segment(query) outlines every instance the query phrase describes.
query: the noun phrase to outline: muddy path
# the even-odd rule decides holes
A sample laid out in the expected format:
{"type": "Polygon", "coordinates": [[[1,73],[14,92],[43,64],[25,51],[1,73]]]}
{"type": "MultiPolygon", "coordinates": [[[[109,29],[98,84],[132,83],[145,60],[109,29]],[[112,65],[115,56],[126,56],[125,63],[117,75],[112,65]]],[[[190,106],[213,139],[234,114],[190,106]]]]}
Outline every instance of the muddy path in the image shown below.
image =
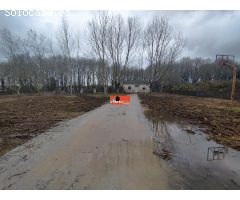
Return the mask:
{"type": "Polygon", "coordinates": [[[137,96],[133,94],[130,105],[119,106],[107,104],[81,116],[63,123],[56,127],[4,155],[0,160],[0,189],[168,189],[172,188],[177,189],[182,188],[180,176],[163,161],[157,156],[152,153],[152,132],[144,116],[142,107],[137,96]]]}
{"type": "Polygon", "coordinates": [[[219,145],[211,141],[207,141],[205,135],[198,128],[179,122],[171,117],[147,113],[141,105],[137,95],[131,95],[131,105],[123,105],[119,106],[106,104],[77,118],[62,123],[58,126],[22,145],[14,149],[0,158],[0,189],[224,189],[240,189],[240,180],[239,175],[240,157],[238,152],[229,148],[222,159],[207,162],[207,148],[219,145]],[[171,154],[170,160],[160,158],[158,152],[166,148],[171,154]],[[186,125],[197,134],[187,134],[186,125]]]}

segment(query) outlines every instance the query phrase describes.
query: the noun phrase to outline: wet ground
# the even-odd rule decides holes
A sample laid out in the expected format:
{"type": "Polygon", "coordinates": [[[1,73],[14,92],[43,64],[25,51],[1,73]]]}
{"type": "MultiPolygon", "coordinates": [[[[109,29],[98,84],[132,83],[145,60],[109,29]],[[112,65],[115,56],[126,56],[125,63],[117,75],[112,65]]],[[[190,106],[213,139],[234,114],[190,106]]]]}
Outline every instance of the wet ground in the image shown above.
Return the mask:
{"type": "Polygon", "coordinates": [[[208,136],[218,143],[228,146],[236,150],[240,150],[240,103],[236,101],[231,104],[231,100],[227,100],[212,98],[208,98],[189,96],[177,95],[162,93],[152,93],[145,95],[143,94],[139,95],[142,104],[147,106],[151,109],[155,111],[162,112],[166,112],[178,118],[186,121],[191,124],[194,124],[200,127],[204,127],[204,131],[208,136]]]}
{"type": "Polygon", "coordinates": [[[145,114],[148,119],[153,131],[154,152],[161,157],[164,152],[169,156],[164,158],[168,161],[169,165],[173,166],[175,170],[179,172],[184,180],[184,188],[189,189],[240,189],[240,152],[225,146],[218,144],[211,140],[209,140],[207,135],[203,133],[203,130],[198,128],[199,127],[187,124],[165,113],[159,113],[146,110],[145,114]]]}
{"type": "Polygon", "coordinates": [[[76,118],[62,123],[45,133],[38,136],[25,144],[14,149],[0,158],[0,189],[214,189],[240,189],[240,153],[207,140],[206,136],[197,127],[193,127],[176,120],[164,114],[160,115],[144,110],[136,95],[132,95],[130,105],[113,105],[107,104],[76,118]],[[216,150],[210,147],[223,147],[216,150]],[[168,157],[161,158],[164,152],[168,157]]]}

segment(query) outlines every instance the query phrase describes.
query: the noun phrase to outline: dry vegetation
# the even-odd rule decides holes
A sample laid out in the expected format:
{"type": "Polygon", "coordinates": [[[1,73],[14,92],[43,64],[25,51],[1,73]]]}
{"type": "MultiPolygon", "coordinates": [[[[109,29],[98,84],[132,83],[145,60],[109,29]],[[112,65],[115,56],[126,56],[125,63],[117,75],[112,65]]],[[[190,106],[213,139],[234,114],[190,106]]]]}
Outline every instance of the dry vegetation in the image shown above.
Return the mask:
{"type": "Polygon", "coordinates": [[[106,98],[102,96],[95,97],[93,96],[26,96],[1,96],[0,99],[0,156],[2,155],[11,149],[27,141],[33,137],[56,125],[60,121],[64,119],[69,119],[77,116],[83,113],[91,110],[101,105],[105,102],[106,98]]]}
{"type": "Polygon", "coordinates": [[[205,133],[209,135],[209,138],[214,139],[216,142],[232,147],[233,149],[240,150],[240,102],[235,102],[232,106],[230,101],[226,100],[211,98],[207,98],[187,96],[164,94],[155,93],[148,95],[140,95],[142,103],[146,105],[150,108],[160,112],[163,111],[168,113],[181,119],[204,128],[205,128],[205,133]]]}

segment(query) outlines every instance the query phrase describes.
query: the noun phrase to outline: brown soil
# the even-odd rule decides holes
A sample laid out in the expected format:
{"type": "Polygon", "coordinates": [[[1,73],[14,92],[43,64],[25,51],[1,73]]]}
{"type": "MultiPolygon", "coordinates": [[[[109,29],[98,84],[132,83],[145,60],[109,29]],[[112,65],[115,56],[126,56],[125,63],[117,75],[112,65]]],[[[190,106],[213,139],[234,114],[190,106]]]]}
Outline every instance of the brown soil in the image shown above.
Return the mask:
{"type": "Polygon", "coordinates": [[[203,128],[205,133],[209,135],[209,139],[213,139],[217,142],[228,146],[234,148],[232,149],[240,150],[240,102],[235,102],[231,105],[230,100],[225,100],[213,98],[207,98],[188,96],[175,95],[165,94],[154,93],[146,95],[140,94],[141,103],[147,105],[150,109],[161,112],[166,112],[190,123],[195,124],[203,128]]]}
{"type": "Polygon", "coordinates": [[[89,111],[103,104],[107,100],[103,97],[85,96],[19,96],[0,96],[0,156],[7,152],[15,147],[24,143],[33,137],[39,134],[56,125],[60,121],[78,116],[85,112],[89,111]]]}

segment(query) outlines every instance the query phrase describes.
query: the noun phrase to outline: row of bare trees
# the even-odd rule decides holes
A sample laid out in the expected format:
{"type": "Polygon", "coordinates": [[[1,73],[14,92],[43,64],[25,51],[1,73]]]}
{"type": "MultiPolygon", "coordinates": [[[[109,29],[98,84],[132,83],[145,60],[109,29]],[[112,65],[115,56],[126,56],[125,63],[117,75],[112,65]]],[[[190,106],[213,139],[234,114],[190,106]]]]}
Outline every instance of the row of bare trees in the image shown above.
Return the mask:
{"type": "Polygon", "coordinates": [[[48,91],[64,91],[70,93],[80,92],[84,89],[97,89],[106,93],[111,86],[117,93],[124,82],[138,83],[143,82],[149,85],[153,90],[168,84],[187,82],[193,83],[198,81],[202,81],[218,79],[228,79],[231,75],[215,68],[211,60],[183,58],[176,62],[185,44],[185,39],[173,29],[167,18],[161,17],[155,17],[144,24],[139,17],[129,17],[126,19],[119,14],[115,15],[107,12],[100,12],[93,16],[88,23],[86,34],[76,33],[69,24],[66,17],[62,17],[60,25],[55,38],[50,38],[32,29],[26,32],[25,37],[16,36],[6,28],[0,30],[0,52],[4,59],[0,64],[0,69],[1,91],[27,92],[48,91]]]}
{"type": "MultiPolygon", "coordinates": [[[[164,89],[169,90],[167,89],[172,88],[181,84],[195,84],[201,82],[210,82],[226,80],[232,80],[232,71],[227,68],[221,68],[215,64],[216,63],[209,59],[199,58],[201,57],[195,58],[184,57],[179,60],[175,62],[168,66],[168,70],[163,77],[152,84],[152,91],[161,91],[164,89]]],[[[149,79],[150,70],[152,70],[150,65],[145,69],[140,69],[136,67],[129,68],[126,77],[126,81],[130,83],[147,83],[149,79]]],[[[238,73],[238,78],[240,78],[240,73],[238,73]]]]}
{"type": "Polygon", "coordinates": [[[19,93],[21,92],[31,92],[55,90],[59,91],[63,90],[71,94],[73,92],[79,92],[81,88],[96,85],[96,81],[98,61],[91,58],[80,57],[79,52],[80,51],[79,38],[77,35],[73,36],[70,30],[67,20],[63,17],[57,35],[55,44],[52,39],[42,34],[37,33],[35,30],[29,30],[24,38],[14,35],[6,28],[2,29],[0,33],[0,51],[5,60],[0,63],[0,70],[1,90],[15,91],[19,93]]]}
{"type": "Polygon", "coordinates": [[[126,74],[126,70],[129,66],[129,64],[133,58],[136,51],[140,44],[141,34],[140,22],[139,18],[133,17],[129,17],[126,22],[121,15],[110,15],[106,12],[102,12],[95,16],[89,23],[89,42],[91,49],[95,56],[100,62],[101,76],[101,80],[98,81],[104,87],[104,91],[106,92],[106,88],[109,82],[115,87],[118,92],[120,86],[123,84],[126,74]],[[111,65],[111,74],[108,74],[106,67],[111,65]]]}

